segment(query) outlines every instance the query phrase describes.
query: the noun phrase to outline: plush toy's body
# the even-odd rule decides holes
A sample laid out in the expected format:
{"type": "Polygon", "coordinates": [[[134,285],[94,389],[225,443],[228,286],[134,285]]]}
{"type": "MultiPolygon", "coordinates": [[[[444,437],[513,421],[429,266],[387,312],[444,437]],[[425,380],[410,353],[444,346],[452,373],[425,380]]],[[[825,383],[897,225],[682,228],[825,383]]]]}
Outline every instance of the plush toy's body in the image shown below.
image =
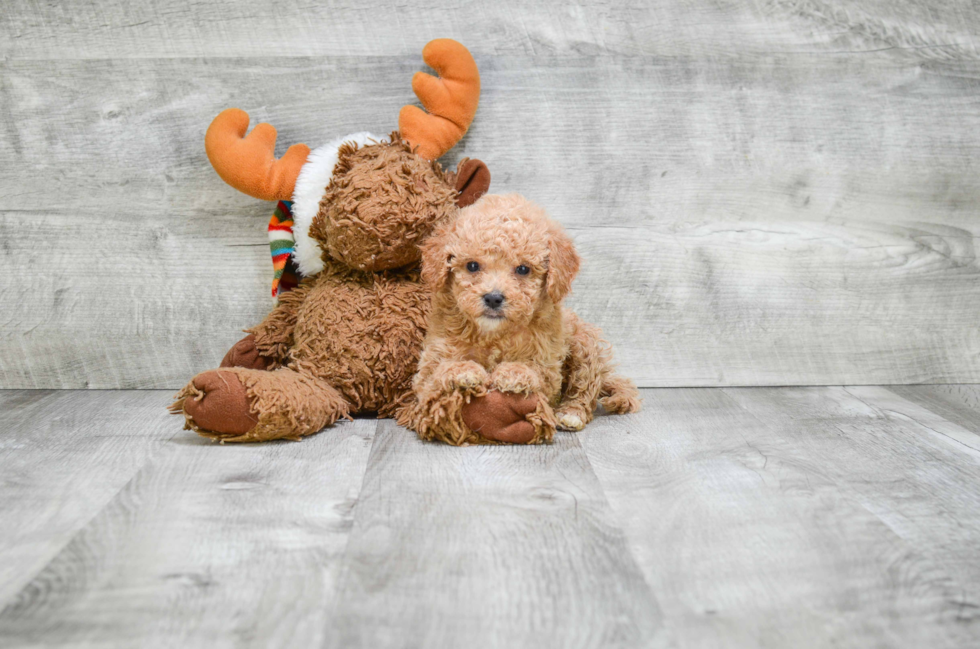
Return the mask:
{"type": "Polygon", "coordinates": [[[289,369],[330,382],[354,411],[371,411],[383,416],[392,416],[411,388],[411,379],[416,366],[424,333],[429,300],[416,270],[374,273],[349,270],[336,263],[331,263],[317,276],[303,282],[297,289],[286,294],[274,313],[252,330],[258,351],[273,353],[284,342],[294,341],[287,353],[289,369]],[[294,318],[296,323],[291,333],[283,324],[294,318]]]}
{"type": "Polygon", "coordinates": [[[282,438],[296,439],[313,433],[352,412],[369,411],[390,417],[410,395],[411,382],[420,350],[430,298],[418,280],[418,270],[373,273],[352,270],[332,261],[316,276],[303,280],[297,288],[283,294],[278,305],[261,324],[249,330],[249,340],[266,368],[226,367],[201,374],[181,392],[175,406],[186,414],[188,425],[204,435],[227,441],[257,441],[282,438]]]}

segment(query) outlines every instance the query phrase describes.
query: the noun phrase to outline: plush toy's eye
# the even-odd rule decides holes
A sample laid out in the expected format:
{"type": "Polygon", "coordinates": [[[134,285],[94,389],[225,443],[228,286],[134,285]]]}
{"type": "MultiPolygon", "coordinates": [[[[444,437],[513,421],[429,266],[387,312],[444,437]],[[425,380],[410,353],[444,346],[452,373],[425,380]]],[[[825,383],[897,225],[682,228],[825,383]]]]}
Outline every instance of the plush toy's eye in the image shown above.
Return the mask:
{"type": "Polygon", "coordinates": [[[474,273],[480,270],[480,264],[474,261],[471,261],[466,264],[466,268],[470,273],[474,273]]]}
{"type": "Polygon", "coordinates": [[[530,268],[523,264],[518,266],[517,266],[515,270],[518,275],[528,275],[530,272],[530,268]]]}

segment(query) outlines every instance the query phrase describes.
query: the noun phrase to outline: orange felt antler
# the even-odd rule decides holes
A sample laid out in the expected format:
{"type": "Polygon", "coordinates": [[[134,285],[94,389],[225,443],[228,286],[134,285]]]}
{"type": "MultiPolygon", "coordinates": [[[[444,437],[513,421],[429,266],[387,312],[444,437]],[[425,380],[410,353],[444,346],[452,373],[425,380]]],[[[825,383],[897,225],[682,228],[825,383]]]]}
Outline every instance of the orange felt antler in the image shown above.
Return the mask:
{"type": "Polygon", "coordinates": [[[290,200],[297,177],[310,152],[306,144],[295,144],[277,161],[274,156],[277,129],[266,123],[259,123],[248,136],[244,137],[250,121],[248,113],[236,108],[223,110],[212,122],[205,135],[205,149],[213,168],[226,183],[248,195],[264,200],[290,200]]]}
{"type": "Polygon", "coordinates": [[[439,79],[421,71],[414,74],[412,82],[413,90],[429,114],[414,106],[403,106],[399,116],[399,129],[403,138],[417,148],[417,153],[425,159],[435,160],[452,148],[463,136],[471,123],[476,112],[480,93],[480,76],[475,62],[469,51],[462,44],[450,39],[436,39],[428,43],[423,50],[423,60],[439,73],[439,79]]]}

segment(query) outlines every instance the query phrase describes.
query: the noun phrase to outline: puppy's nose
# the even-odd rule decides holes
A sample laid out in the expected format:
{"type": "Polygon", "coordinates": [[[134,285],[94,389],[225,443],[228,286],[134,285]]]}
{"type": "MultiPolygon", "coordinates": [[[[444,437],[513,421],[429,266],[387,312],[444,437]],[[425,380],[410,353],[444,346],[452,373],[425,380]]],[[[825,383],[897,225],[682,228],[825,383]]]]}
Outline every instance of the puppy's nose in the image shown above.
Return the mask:
{"type": "Polygon", "coordinates": [[[499,309],[505,300],[504,295],[499,291],[494,291],[483,295],[483,300],[487,307],[494,309],[499,309]]]}

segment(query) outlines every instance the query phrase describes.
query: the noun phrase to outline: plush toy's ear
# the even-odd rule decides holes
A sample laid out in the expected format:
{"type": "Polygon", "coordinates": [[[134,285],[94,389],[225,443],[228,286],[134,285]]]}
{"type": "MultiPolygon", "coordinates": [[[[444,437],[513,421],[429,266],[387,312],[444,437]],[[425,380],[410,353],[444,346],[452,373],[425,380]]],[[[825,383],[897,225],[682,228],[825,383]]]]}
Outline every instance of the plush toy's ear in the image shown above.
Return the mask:
{"type": "Polygon", "coordinates": [[[548,245],[549,251],[548,266],[546,282],[546,289],[550,298],[557,304],[571,291],[571,285],[580,268],[580,258],[575,249],[573,242],[560,226],[553,224],[548,231],[549,241],[548,245]]]}
{"type": "Polygon", "coordinates": [[[451,255],[446,249],[451,233],[451,228],[442,228],[429,238],[420,246],[422,258],[421,269],[422,281],[435,291],[442,290],[449,278],[450,266],[452,259],[451,255]]]}
{"type": "Polygon", "coordinates": [[[462,208],[471,205],[489,190],[491,177],[488,167],[482,161],[474,159],[462,159],[457,166],[455,188],[458,194],[456,200],[458,207],[462,208]]]}

